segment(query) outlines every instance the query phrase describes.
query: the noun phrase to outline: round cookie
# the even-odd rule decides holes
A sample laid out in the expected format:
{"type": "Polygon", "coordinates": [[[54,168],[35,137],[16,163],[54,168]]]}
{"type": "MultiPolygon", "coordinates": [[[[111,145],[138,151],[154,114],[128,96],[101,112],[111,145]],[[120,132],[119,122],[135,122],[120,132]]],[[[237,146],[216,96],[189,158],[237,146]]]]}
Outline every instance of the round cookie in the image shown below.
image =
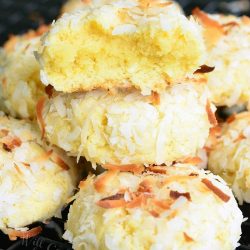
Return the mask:
{"type": "Polygon", "coordinates": [[[0,230],[8,234],[14,229],[18,229],[38,221],[44,221],[54,216],[59,216],[62,208],[70,197],[73,195],[75,188],[79,180],[81,171],[76,165],[75,160],[68,157],[61,150],[47,146],[40,140],[41,135],[37,126],[33,123],[22,120],[17,120],[3,116],[0,116],[0,204],[0,230]]]}
{"type": "Polygon", "coordinates": [[[41,66],[41,78],[44,84],[51,84],[58,91],[68,92],[83,91],[89,91],[97,88],[108,89],[134,87],[138,89],[145,95],[150,95],[152,91],[161,92],[170,84],[177,83],[191,75],[204,61],[205,48],[200,26],[191,18],[189,21],[171,1],[126,0],[124,1],[112,1],[108,4],[100,5],[89,5],[84,8],[72,13],[64,15],[55,22],[44,40],[39,59],[41,66]]]}
{"type": "Polygon", "coordinates": [[[98,90],[84,93],[66,94],[58,94],[49,99],[46,102],[42,101],[38,106],[38,116],[40,124],[49,142],[60,147],[74,156],[83,156],[94,164],[154,164],[170,164],[174,161],[196,156],[199,149],[203,148],[208,136],[210,128],[217,123],[214,115],[215,107],[209,103],[206,89],[204,85],[194,84],[189,83],[187,84],[181,84],[170,87],[160,94],[153,93],[151,96],[142,96],[139,91],[132,90],[121,90],[114,93],[98,90]]]}
{"type": "Polygon", "coordinates": [[[244,112],[237,115],[232,115],[224,125],[223,123],[221,134],[219,138],[214,142],[214,144],[209,152],[208,167],[212,172],[219,175],[229,184],[233,191],[240,204],[244,202],[250,202],[250,112],[244,112]]]}
{"type": "Polygon", "coordinates": [[[249,69],[250,65],[250,19],[247,17],[240,17],[221,15],[209,15],[197,9],[193,13],[197,20],[203,25],[204,29],[205,40],[208,48],[208,56],[206,64],[215,67],[214,71],[205,75],[208,86],[211,92],[211,100],[218,106],[231,106],[237,104],[243,104],[249,101],[250,95],[250,86],[249,81],[250,77],[250,73],[249,69]]]}
{"type": "Polygon", "coordinates": [[[42,96],[46,95],[45,91],[45,87],[40,80],[40,70],[39,65],[35,58],[34,52],[38,50],[41,45],[41,35],[49,28],[45,26],[41,26],[37,31],[30,31],[24,35],[11,37],[10,40],[5,43],[4,48],[5,57],[0,74],[1,88],[2,93],[1,94],[4,101],[4,104],[10,114],[15,117],[35,119],[35,109],[38,99],[42,96]]]}
{"type": "Polygon", "coordinates": [[[232,250],[236,248],[241,234],[241,224],[243,220],[242,214],[231,191],[220,178],[190,165],[182,165],[174,167],[157,167],[155,171],[160,173],[147,172],[142,174],[122,173],[114,171],[106,172],[98,177],[90,176],[80,184],[80,191],[75,195],[76,200],[70,208],[64,238],[73,243],[73,249],[132,250],[162,249],[167,250],[177,249],[194,250],[217,249],[232,250]]]}

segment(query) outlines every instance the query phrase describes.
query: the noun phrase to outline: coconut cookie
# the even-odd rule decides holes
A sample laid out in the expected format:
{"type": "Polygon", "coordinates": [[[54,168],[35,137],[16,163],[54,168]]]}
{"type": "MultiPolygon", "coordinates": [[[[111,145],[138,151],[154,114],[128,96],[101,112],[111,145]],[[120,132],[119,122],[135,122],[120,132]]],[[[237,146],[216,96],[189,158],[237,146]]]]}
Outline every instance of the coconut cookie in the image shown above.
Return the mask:
{"type": "MultiPolygon", "coordinates": [[[[2,116],[0,119],[0,183],[0,230],[8,234],[13,234],[13,229],[17,229],[28,225],[37,221],[43,221],[53,216],[58,216],[67,199],[72,195],[80,177],[80,169],[76,167],[75,160],[68,157],[60,150],[46,146],[40,141],[41,135],[37,126],[33,123],[22,120],[17,120],[2,116]]],[[[19,231],[15,236],[22,235],[19,231]]]]}
{"type": "Polygon", "coordinates": [[[196,9],[193,14],[202,25],[203,25],[205,38],[208,50],[208,58],[206,64],[215,67],[214,71],[205,75],[208,83],[208,86],[211,92],[211,100],[218,106],[231,106],[237,104],[243,104],[249,101],[250,95],[250,85],[249,81],[250,77],[250,73],[249,69],[250,65],[250,20],[247,16],[241,17],[218,15],[210,15],[196,9]]]}
{"type": "Polygon", "coordinates": [[[39,103],[37,111],[40,125],[49,142],[60,147],[74,156],[83,156],[93,164],[114,164],[118,165],[123,164],[171,164],[173,161],[180,160],[196,156],[198,150],[203,147],[207,139],[209,133],[209,129],[216,124],[216,119],[214,115],[215,107],[209,103],[208,97],[206,89],[203,85],[187,83],[189,84],[181,84],[170,87],[160,94],[155,93],[150,96],[142,96],[139,91],[121,90],[115,93],[110,93],[106,91],[97,90],[84,93],[66,94],[58,94],[47,100],[43,100],[39,103]]]}
{"type": "Polygon", "coordinates": [[[209,154],[209,160],[208,164],[209,168],[212,172],[221,176],[231,187],[234,193],[240,204],[244,202],[250,202],[250,144],[250,113],[244,112],[229,118],[228,122],[223,125],[220,138],[215,142],[209,154]]]}
{"type": "Polygon", "coordinates": [[[64,15],[58,20],[54,24],[44,40],[42,49],[40,53],[41,77],[44,84],[52,84],[56,90],[65,92],[88,91],[98,88],[107,89],[135,87],[145,95],[150,95],[152,91],[160,92],[166,89],[167,85],[179,82],[197,70],[204,61],[205,48],[200,27],[191,17],[189,21],[171,1],[126,0],[124,1],[112,1],[108,4],[100,5],[89,5],[82,9],[72,13],[64,15]]]}
{"type": "Polygon", "coordinates": [[[4,47],[5,59],[0,73],[1,89],[5,106],[10,114],[15,117],[35,119],[35,109],[38,99],[42,96],[46,95],[45,91],[45,87],[40,80],[40,70],[39,65],[34,56],[34,52],[38,50],[41,45],[41,36],[49,27],[43,26],[36,31],[30,31],[24,35],[11,37],[10,40],[5,43],[4,47]]]}
{"type": "Polygon", "coordinates": [[[181,165],[174,167],[156,167],[156,172],[162,169],[161,174],[152,172],[147,172],[143,174],[121,173],[114,171],[106,172],[98,177],[90,176],[80,184],[80,190],[75,197],[76,199],[70,209],[64,237],[73,244],[73,249],[81,249],[138,250],[161,249],[169,250],[176,249],[195,250],[216,249],[233,250],[237,247],[241,232],[242,214],[231,191],[220,178],[190,165],[181,165]]]}

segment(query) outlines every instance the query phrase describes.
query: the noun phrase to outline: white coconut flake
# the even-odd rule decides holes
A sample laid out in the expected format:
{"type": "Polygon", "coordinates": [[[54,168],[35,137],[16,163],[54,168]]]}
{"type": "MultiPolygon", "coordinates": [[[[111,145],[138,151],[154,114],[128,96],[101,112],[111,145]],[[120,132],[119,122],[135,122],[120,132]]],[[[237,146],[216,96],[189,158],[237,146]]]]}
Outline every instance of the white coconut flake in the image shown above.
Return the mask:
{"type": "Polygon", "coordinates": [[[112,34],[113,35],[120,35],[132,33],[135,33],[137,29],[135,25],[131,24],[124,24],[122,25],[117,26],[113,29],[112,34]]]}

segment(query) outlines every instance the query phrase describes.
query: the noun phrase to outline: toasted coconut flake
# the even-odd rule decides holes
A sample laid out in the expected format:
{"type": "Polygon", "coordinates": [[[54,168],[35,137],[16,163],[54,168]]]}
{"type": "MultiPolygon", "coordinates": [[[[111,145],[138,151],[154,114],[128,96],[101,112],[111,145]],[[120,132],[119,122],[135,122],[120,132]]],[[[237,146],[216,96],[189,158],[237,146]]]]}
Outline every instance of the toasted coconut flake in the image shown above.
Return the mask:
{"type": "Polygon", "coordinates": [[[140,207],[147,204],[147,200],[153,198],[153,195],[148,194],[146,193],[142,193],[138,192],[130,193],[131,199],[130,201],[126,201],[125,198],[125,194],[122,192],[121,194],[120,192],[116,194],[105,198],[104,198],[97,202],[97,205],[102,207],[105,208],[112,208],[123,207],[129,209],[140,207]]]}
{"type": "Polygon", "coordinates": [[[208,73],[212,72],[215,68],[216,67],[212,67],[205,65],[201,65],[200,68],[195,71],[194,74],[198,74],[203,73],[201,74],[208,73]]]}
{"type": "Polygon", "coordinates": [[[54,152],[53,151],[51,155],[50,156],[50,157],[52,160],[53,161],[57,164],[64,170],[69,170],[69,167],[63,160],[59,155],[54,152]]]}
{"type": "Polygon", "coordinates": [[[146,169],[147,170],[154,173],[161,174],[166,174],[167,173],[166,168],[167,167],[161,166],[151,166],[146,169]]]}
{"type": "Polygon", "coordinates": [[[124,199],[124,194],[122,193],[118,193],[116,194],[111,196],[101,199],[101,201],[110,200],[117,200],[124,199]]]}
{"type": "Polygon", "coordinates": [[[246,139],[246,135],[245,137],[241,132],[239,135],[233,142],[236,143],[244,139],[246,139]]]}
{"type": "Polygon", "coordinates": [[[179,162],[182,162],[180,163],[189,164],[197,165],[201,163],[202,163],[202,159],[199,157],[188,157],[183,160],[179,162]]]}
{"type": "Polygon", "coordinates": [[[96,191],[100,193],[104,191],[108,182],[112,181],[113,178],[115,178],[119,171],[117,170],[110,170],[101,175],[97,177],[96,181],[94,182],[94,186],[96,190],[96,191]]]}
{"type": "Polygon", "coordinates": [[[222,24],[222,26],[224,29],[226,33],[227,34],[233,27],[240,26],[239,23],[235,22],[236,21],[232,21],[224,24],[222,24]]]}
{"type": "Polygon", "coordinates": [[[191,201],[191,196],[189,192],[182,193],[180,192],[171,190],[170,193],[170,197],[173,199],[177,199],[182,196],[186,198],[188,201],[191,201]]]}
{"type": "Polygon", "coordinates": [[[218,123],[215,115],[211,108],[211,105],[209,101],[207,101],[206,108],[206,110],[210,124],[214,126],[216,126],[218,123]]]}
{"type": "Polygon", "coordinates": [[[224,30],[221,24],[218,22],[209,17],[206,13],[202,11],[198,8],[195,8],[192,13],[195,17],[197,17],[204,27],[204,34],[206,39],[204,40],[208,41],[209,45],[210,46],[214,46],[218,41],[224,34],[224,30]]]}
{"type": "Polygon", "coordinates": [[[217,137],[221,135],[222,128],[219,126],[215,126],[217,127],[210,128],[210,135],[217,137]]]}
{"type": "Polygon", "coordinates": [[[138,195],[140,196],[134,196],[132,200],[126,204],[126,208],[130,208],[130,209],[138,207],[140,207],[144,204],[145,204],[148,197],[143,194],[138,195]]]}
{"type": "Polygon", "coordinates": [[[149,213],[154,217],[158,218],[160,215],[159,213],[153,210],[150,210],[149,213]]]}
{"type": "Polygon", "coordinates": [[[124,199],[124,194],[118,194],[120,193],[116,194],[112,196],[107,197],[100,200],[96,203],[97,205],[103,208],[109,209],[112,208],[125,207],[126,205],[126,201],[124,199]]]}
{"type": "Polygon", "coordinates": [[[194,241],[192,237],[190,237],[187,233],[183,232],[183,235],[186,242],[193,242],[194,241]]]}
{"type": "Polygon", "coordinates": [[[7,232],[8,235],[10,240],[16,240],[18,238],[26,239],[36,236],[41,233],[42,229],[43,228],[39,226],[34,228],[33,228],[27,231],[20,231],[12,229],[8,229],[7,232]]]}
{"type": "Polygon", "coordinates": [[[53,152],[52,148],[51,150],[50,150],[46,152],[44,152],[39,156],[31,160],[32,163],[33,161],[36,162],[43,162],[48,160],[51,156],[53,152]]]}
{"type": "Polygon", "coordinates": [[[202,148],[207,152],[208,155],[211,151],[212,149],[212,147],[206,146],[202,148]]]}
{"type": "Polygon", "coordinates": [[[160,95],[156,92],[152,91],[151,96],[151,103],[154,105],[159,105],[160,103],[160,95]]]}
{"type": "Polygon", "coordinates": [[[114,208],[125,207],[126,203],[125,200],[105,200],[103,201],[101,200],[97,202],[97,205],[103,208],[109,209],[114,208]]]}
{"type": "Polygon", "coordinates": [[[41,97],[37,103],[36,108],[37,117],[38,123],[41,129],[42,135],[42,139],[44,138],[45,132],[45,123],[43,117],[43,110],[46,99],[46,97],[44,96],[42,97],[41,97]]]}
{"type": "Polygon", "coordinates": [[[19,167],[15,164],[14,167],[19,174],[23,174],[19,167]]]}
{"type": "Polygon", "coordinates": [[[199,174],[197,173],[193,173],[189,174],[189,176],[199,176],[199,174]]]}
{"type": "Polygon", "coordinates": [[[238,24],[236,21],[232,21],[224,24],[222,24],[223,27],[234,26],[239,26],[239,22],[238,24]]]}
{"type": "Polygon", "coordinates": [[[215,195],[219,197],[222,201],[227,202],[230,200],[230,196],[229,196],[223,192],[217,187],[214,185],[213,184],[210,180],[206,179],[202,179],[202,183],[204,183],[207,187],[208,188],[213,192],[214,192],[215,195]]]}
{"type": "Polygon", "coordinates": [[[231,115],[227,118],[226,123],[230,124],[231,123],[236,119],[236,114],[235,113],[231,115]]]}
{"type": "Polygon", "coordinates": [[[8,152],[12,152],[11,151],[6,145],[7,144],[3,144],[3,149],[8,152]]]}
{"type": "Polygon", "coordinates": [[[6,136],[1,139],[1,143],[3,143],[4,149],[7,149],[5,150],[10,151],[17,147],[20,147],[22,143],[22,141],[16,136],[12,135],[8,135],[6,136]]]}
{"type": "Polygon", "coordinates": [[[49,98],[51,98],[53,94],[54,90],[54,87],[53,86],[49,84],[49,86],[48,84],[45,88],[45,92],[49,98]]]}
{"type": "Polygon", "coordinates": [[[30,168],[30,164],[23,162],[22,161],[23,166],[27,167],[25,168],[30,168]]]}
{"type": "Polygon", "coordinates": [[[197,78],[192,78],[186,77],[184,81],[187,82],[188,82],[192,81],[193,83],[200,84],[207,84],[207,79],[203,76],[201,75],[197,78]]]}
{"type": "Polygon", "coordinates": [[[103,168],[109,170],[116,170],[120,172],[131,172],[135,174],[139,174],[143,172],[144,171],[144,167],[143,165],[135,164],[119,165],[107,164],[102,165],[103,168]]]}
{"type": "Polygon", "coordinates": [[[162,209],[166,210],[170,209],[170,208],[173,203],[173,201],[171,200],[160,200],[154,199],[153,202],[154,205],[162,209]]]}
{"type": "Polygon", "coordinates": [[[146,193],[144,192],[148,193],[151,193],[153,191],[152,187],[152,183],[149,179],[145,179],[147,180],[143,180],[139,185],[138,190],[138,192],[146,193]]]}

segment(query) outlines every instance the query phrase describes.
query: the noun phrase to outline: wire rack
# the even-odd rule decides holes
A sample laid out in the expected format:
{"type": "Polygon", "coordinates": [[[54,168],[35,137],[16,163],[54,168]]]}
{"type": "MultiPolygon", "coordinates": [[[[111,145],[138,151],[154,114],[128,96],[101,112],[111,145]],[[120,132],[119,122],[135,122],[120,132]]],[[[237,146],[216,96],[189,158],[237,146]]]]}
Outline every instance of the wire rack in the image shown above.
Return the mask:
{"type": "MultiPolygon", "coordinates": [[[[60,8],[65,1],[66,0],[0,0],[0,45],[2,45],[7,39],[10,34],[21,34],[30,29],[36,29],[40,24],[47,23],[51,23],[54,19],[58,17],[60,8]]],[[[18,240],[13,242],[9,241],[8,237],[0,232],[0,250],[44,250],[48,249],[53,250],[72,250],[72,246],[62,239],[63,230],[63,226],[67,216],[68,208],[63,211],[62,219],[54,218],[47,224],[36,223],[33,226],[41,225],[43,229],[42,233],[38,236],[27,240],[18,240]]],[[[237,15],[250,15],[250,0],[237,0],[225,1],[213,0],[209,1],[197,0],[179,0],[178,2],[182,5],[186,13],[190,14],[193,8],[198,6],[205,11],[212,13],[216,12],[227,13],[231,13],[237,15]]],[[[242,225],[242,229],[243,233],[240,241],[241,245],[237,250],[250,250],[250,220],[246,220],[242,225]]],[[[240,207],[245,217],[250,217],[250,204],[245,204],[240,207]]]]}

